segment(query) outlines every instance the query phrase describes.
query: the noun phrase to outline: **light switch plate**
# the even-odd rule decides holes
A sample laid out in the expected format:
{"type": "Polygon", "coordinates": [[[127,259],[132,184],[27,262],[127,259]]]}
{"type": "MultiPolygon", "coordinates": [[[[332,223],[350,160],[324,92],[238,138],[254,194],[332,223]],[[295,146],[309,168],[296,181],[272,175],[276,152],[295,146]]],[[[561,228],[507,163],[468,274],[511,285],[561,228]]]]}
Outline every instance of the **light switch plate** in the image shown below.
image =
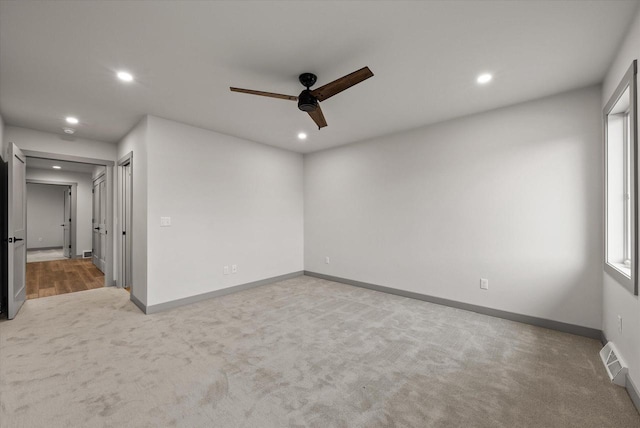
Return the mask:
{"type": "Polygon", "coordinates": [[[238,272],[238,268],[236,264],[235,264],[233,265],[232,266],[232,273],[234,274],[238,272]]]}
{"type": "Polygon", "coordinates": [[[163,227],[170,227],[171,225],[171,217],[161,217],[160,220],[160,226],[163,227]]]}
{"type": "Polygon", "coordinates": [[[481,278],[480,281],[480,288],[486,290],[488,290],[489,286],[489,282],[488,279],[481,278]]]}

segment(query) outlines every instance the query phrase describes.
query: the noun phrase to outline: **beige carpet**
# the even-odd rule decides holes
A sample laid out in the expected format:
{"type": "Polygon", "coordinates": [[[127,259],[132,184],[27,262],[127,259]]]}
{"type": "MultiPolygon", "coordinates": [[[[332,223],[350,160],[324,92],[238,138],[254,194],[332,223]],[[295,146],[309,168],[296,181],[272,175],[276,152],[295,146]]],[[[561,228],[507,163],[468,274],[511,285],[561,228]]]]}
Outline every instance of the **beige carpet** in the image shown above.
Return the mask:
{"type": "Polygon", "coordinates": [[[597,355],[600,346],[597,341],[441,306],[307,277],[301,277],[149,316],[143,315],[129,300],[128,292],[106,288],[27,301],[16,320],[0,322],[0,426],[5,427],[350,427],[640,427],[640,418],[624,389],[609,383],[597,355]]]}
{"type": "Polygon", "coordinates": [[[63,260],[69,258],[64,256],[63,248],[41,250],[35,249],[27,250],[27,263],[36,262],[48,261],[63,260]]]}

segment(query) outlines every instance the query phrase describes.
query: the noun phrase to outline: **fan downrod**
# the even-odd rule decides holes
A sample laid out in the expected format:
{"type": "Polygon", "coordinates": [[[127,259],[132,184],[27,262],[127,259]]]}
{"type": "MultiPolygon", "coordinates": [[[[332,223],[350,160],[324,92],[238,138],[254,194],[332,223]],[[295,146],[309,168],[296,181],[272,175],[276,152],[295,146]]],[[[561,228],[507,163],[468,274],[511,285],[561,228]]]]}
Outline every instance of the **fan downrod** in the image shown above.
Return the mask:
{"type": "Polygon", "coordinates": [[[315,84],[317,80],[317,76],[315,74],[311,73],[301,73],[303,74],[299,75],[299,79],[300,83],[308,89],[315,84]]]}

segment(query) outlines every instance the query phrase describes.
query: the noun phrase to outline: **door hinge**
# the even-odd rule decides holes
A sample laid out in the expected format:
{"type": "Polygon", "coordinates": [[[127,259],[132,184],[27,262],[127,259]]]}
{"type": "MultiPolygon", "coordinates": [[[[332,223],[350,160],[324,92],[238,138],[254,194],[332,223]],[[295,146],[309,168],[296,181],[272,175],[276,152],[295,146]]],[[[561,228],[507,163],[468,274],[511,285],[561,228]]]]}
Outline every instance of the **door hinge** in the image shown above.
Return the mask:
{"type": "Polygon", "coordinates": [[[123,236],[126,235],[126,231],[123,231],[122,234],[123,236]]]}
{"type": "Polygon", "coordinates": [[[70,248],[68,249],[71,249],[71,245],[67,246],[70,248]]]}

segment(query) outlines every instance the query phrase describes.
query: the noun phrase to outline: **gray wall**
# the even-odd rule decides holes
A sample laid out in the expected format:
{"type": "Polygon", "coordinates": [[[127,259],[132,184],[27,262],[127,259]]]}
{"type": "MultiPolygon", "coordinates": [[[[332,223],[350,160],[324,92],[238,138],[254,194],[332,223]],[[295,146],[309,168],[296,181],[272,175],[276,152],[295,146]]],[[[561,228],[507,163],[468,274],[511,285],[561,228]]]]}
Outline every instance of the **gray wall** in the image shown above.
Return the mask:
{"type": "Polygon", "coordinates": [[[593,328],[601,329],[602,205],[602,156],[600,116],[600,86],[592,87],[372,140],[305,155],[305,270],[593,328]],[[489,279],[489,291],[479,289],[480,277],[489,279]]]}
{"type": "MultiPolygon", "coordinates": [[[[608,339],[614,342],[619,352],[629,367],[629,375],[636,388],[640,388],[640,301],[638,296],[634,296],[607,274],[603,272],[603,330],[608,339]],[[623,317],[623,331],[618,331],[618,316],[623,317]]],[[[601,105],[604,106],[634,59],[640,59],[640,10],[604,80],[601,105]]]]}
{"type": "Polygon", "coordinates": [[[61,225],[64,221],[64,193],[69,187],[28,183],[27,186],[27,249],[34,249],[48,247],[63,247],[63,229],[61,225]]]}
{"type": "MultiPolygon", "coordinates": [[[[154,305],[268,278],[303,270],[303,162],[302,155],[172,121],[149,116],[147,120],[147,165],[142,167],[147,176],[147,305],[154,305]],[[237,274],[223,275],[223,266],[239,265],[237,274]],[[172,217],[172,227],[160,227],[160,216],[172,217]]],[[[134,151],[134,184],[140,172],[141,163],[138,153],[134,151]]],[[[134,214],[137,210],[139,197],[134,188],[134,214]]],[[[138,238],[134,220],[134,245],[138,238]]]]}
{"type": "Polygon", "coordinates": [[[0,116],[0,158],[5,161],[6,161],[6,140],[4,137],[4,132],[5,128],[3,119],[1,115],[0,116]]]}

